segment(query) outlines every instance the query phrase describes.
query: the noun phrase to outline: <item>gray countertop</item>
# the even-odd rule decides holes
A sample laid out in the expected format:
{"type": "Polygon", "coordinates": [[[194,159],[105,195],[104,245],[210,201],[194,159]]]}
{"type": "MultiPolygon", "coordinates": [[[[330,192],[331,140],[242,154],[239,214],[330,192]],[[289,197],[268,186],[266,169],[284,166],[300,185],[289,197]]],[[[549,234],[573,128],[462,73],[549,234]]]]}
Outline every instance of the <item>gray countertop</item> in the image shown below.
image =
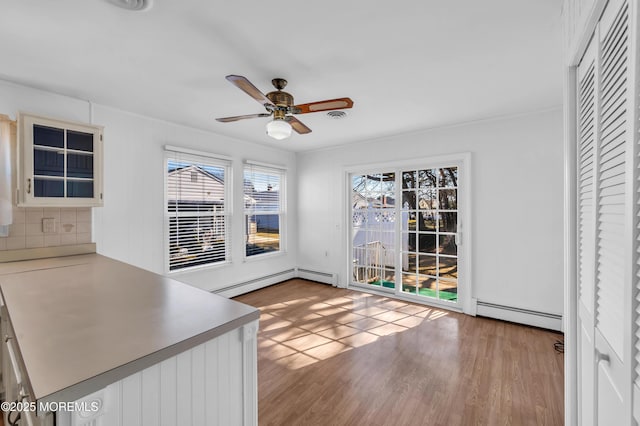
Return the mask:
{"type": "Polygon", "coordinates": [[[94,254],[0,264],[0,288],[16,338],[16,342],[28,377],[31,394],[36,401],[72,401],[102,388],[129,375],[259,318],[259,310],[124,263],[94,254]]]}

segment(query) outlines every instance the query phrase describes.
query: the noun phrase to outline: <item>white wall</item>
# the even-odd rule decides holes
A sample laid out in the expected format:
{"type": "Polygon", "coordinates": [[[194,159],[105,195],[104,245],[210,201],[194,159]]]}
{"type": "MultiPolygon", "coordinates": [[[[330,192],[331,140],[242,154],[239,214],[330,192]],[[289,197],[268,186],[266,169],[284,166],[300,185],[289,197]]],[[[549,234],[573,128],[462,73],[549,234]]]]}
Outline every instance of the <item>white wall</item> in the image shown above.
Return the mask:
{"type": "Polygon", "coordinates": [[[296,212],[297,198],[295,154],[233,139],[208,132],[133,114],[101,105],[91,105],[87,102],[6,82],[0,81],[0,111],[13,116],[20,110],[62,119],[93,123],[105,126],[104,137],[104,207],[93,209],[94,239],[99,253],[159,273],[164,273],[164,149],[165,144],[184,147],[233,157],[233,210],[237,217],[232,220],[232,264],[172,275],[175,279],[209,290],[213,290],[296,267],[297,240],[295,236],[297,220],[296,212]],[[243,262],[244,243],[242,183],[242,163],[247,159],[288,166],[287,221],[288,241],[286,254],[243,262]]]}
{"type": "Polygon", "coordinates": [[[471,192],[473,237],[472,254],[472,296],[482,301],[561,315],[563,308],[563,173],[562,111],[559,109],[522,116],[492,120],[398,136],[335,148],[298,154],[298,236],[299,240],[298,267],[340,274],[340,285],[346,285],[345,259],[349,259],[345,242],[349,224],[345,224],[345,192],[344,171],[348,167],[467,152],[472,152],[471,192]]]}
{"type": "MultiPolygon", "coordinates": [[[[340,283],[345,284],[346,237],[343,172],[345,167],[465,152],[472,152],[473,257],[472,262],[472,296],[482,301],[558,314],[562,312],[562,115],[560,110],[444,128],[354,144],[332,149],[295,154],[225,137],[204,131],[143,117],[96,104],[92,113],[88,102],[0,81],[0,113],[14,114],[19,110],[65,119],[105,125],[104,207],[94,209],[94,238],[100,253],[161,274],[164,270],[163,179],[163,145],[171,144],[233,157],[234,182],[242,182],[242,160],[250,159],[286,165],[289,169],[287,212],[288,249],[286,254],[243,263],[243,225],[240,219],[232,220],[232,264],[174,275],[176,279],[211,290],[272,274],[298,266],[309,269],[340,274],[340,283]]],[[[241,186],[234,186],[234,212],[242,212],[241,186]]]]}

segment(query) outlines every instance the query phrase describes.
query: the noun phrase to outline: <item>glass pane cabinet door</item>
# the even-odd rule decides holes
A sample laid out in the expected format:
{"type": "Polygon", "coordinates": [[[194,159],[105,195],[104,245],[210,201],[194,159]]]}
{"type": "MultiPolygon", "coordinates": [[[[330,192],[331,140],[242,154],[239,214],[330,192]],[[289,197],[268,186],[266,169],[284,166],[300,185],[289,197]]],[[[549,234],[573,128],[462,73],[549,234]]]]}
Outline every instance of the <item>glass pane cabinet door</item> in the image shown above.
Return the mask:
{"type": "Polygon", "coordinates": [[[55,128],[33,124],[34,172],[34,197],[68,197],[91,198],[95,195],[93,182],[94,174],[93,143],[93,134],[70,130],[55,128]]]}
{"type": "Polygon", "coordinates": [[[34,193],[35,197],[64,197],[64,130],[40,125],[33,125],[33,131],[34,143],[33,147],[34,193]]]}
{"type": "Polygon", "coordinates": [[[93,185],[94,173],[93,138],[93,134],[67,130],[67,197],[92,198],[94,195],[94,183],[93,185]]]}
{"type": "Polygon", "coordinates": [[[23,175],[24,191],[22,198],[22,204],[55,205],[101,205],[101,186],[98,181],[99,157],[95,156],[101,152],[101,128],[97,126],[70,123],[32,116],[26,114],[21,116],[22,124],[21,148],[25,158],[23,175]]]}

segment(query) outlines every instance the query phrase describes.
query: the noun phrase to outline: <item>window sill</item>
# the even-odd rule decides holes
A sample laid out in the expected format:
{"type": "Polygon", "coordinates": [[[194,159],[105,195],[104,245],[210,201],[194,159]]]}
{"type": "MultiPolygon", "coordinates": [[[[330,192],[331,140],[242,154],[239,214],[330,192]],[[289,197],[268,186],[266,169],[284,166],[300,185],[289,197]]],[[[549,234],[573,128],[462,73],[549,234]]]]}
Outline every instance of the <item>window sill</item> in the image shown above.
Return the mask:
{"type": "Polygon", "coordinates": [[[178,276],[184,274],[186,274],[203,270],[214,269],[218,269],[227,266],[231,265],[233,263],[230,261],[226,261],[213,264],[198,265],[196,266],[188,267],[177,270],[173,270],[165,271],[165,276],[178,276]]]}
{"type": "Polygon", "coordinates": [[[244,256],[243,261],[244,263],[256,261],[266,259],[270,259],[276,257],[283,256],[288,252],[281,250],[280,251],[274,252],[264,253],[251,256],[244,256]]]}

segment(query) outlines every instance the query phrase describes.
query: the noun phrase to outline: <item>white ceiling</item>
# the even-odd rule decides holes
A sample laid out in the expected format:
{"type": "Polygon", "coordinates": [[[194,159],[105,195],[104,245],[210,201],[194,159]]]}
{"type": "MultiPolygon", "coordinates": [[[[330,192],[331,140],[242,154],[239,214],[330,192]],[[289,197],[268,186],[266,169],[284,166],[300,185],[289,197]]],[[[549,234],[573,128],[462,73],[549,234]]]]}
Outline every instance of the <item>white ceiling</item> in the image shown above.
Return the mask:
{"type": "Polygon", "coordinates": [[[328,0],[311,2],[289,1],[155,0],[148,11],[132,12],[117,8],[104,0],[24,0],[1,2],[0,11],[0,78],[242,139],[296,151],[319,148],[463,122],[559,107],[562,91],[560,0],[461,0],[457,1],[415,0],[384,1],[374,0],[328,0]],[[272,90],[271,79],[280,76],[290,81],[286,90],[294,95],[296,104],[347,96],[354,100],[354,107],[343,120],[331,119],[321,112],[296,116],[314,131],[278,142],[265,135],[266,118],[219,124],[213,118],[265,112],[259,104],[224,79],[227,74],[244,75],[265,93],[272,90]]]}

